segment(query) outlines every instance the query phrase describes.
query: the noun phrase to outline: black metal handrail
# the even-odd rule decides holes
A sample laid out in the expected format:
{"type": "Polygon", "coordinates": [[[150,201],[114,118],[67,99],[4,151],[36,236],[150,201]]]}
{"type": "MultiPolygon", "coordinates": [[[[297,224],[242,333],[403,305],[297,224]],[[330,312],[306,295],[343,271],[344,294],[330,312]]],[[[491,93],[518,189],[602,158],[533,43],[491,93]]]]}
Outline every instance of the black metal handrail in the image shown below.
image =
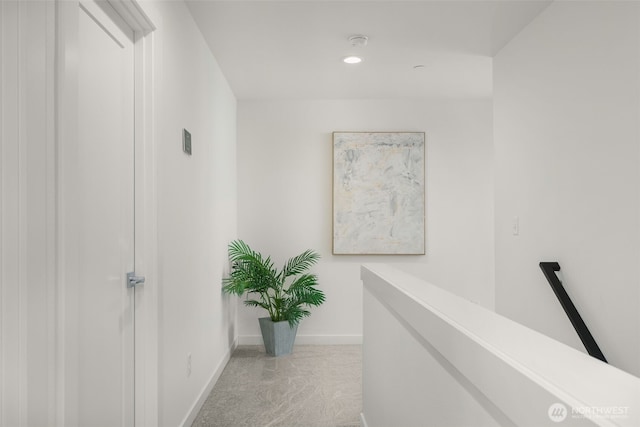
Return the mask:
{"type": "Polygon", "coordinates": [[[608,363],[592,335],[569,296],[555,272],[560,271],[561,268],[558,262],[540,262],[539,265],[551,287],[572,324],[588,353],[592,356],[606,363],[608,363]]]}

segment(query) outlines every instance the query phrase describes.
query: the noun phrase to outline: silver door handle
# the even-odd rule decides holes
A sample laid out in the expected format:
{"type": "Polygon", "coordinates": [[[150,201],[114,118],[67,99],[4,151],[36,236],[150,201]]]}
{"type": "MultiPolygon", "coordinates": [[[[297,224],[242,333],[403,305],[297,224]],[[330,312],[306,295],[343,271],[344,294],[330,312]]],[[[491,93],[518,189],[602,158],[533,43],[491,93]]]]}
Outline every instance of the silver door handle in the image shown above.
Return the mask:
{"type": "Polygon", "coordinates": [[[145,282],[145,277],[143,276],[137,276],[136,277],[135,272],[131,272],[127,273],[127,288],[133,288],[139,285],[143,285],[145,282]]]}

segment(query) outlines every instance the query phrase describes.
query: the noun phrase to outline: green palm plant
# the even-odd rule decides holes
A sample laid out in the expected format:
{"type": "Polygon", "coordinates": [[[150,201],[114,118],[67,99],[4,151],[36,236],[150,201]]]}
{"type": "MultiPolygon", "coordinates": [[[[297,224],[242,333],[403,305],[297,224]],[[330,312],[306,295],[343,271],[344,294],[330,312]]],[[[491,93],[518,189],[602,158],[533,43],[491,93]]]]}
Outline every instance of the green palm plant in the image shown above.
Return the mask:
{"type": "Polygon", "coordinates": [[[291,327],[297,325],[303,317],[310,315],[309,307],[321,305],[325,300],[324,292],[316,288],[318,283],[316,274],[304,273],[319,260],[320,256],[312,250],[307,250],[297,256],[290,258],[279,271],[276,267],[270,257],[265,258],[259,253],[253,250],[243,240],[235,240],[229,244],[228,253],[231,264],[231,274],[222,281],[223,291],[240,296],[247,293],[247,299],[243,302],[248,306],[265,308],[273,322],[287,321],[291,327]],[[251,294],[257,295],[255,299],[248,299],[251,294]]]}

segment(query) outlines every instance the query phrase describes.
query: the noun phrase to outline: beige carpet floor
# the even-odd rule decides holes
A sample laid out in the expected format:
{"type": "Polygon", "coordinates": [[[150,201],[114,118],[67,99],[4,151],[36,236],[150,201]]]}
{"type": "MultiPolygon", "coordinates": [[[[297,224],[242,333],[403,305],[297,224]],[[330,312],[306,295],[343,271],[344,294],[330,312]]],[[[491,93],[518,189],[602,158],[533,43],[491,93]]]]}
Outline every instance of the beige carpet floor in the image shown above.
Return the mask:
{"type": "Polygon", "coordinates": [[[193,424],[194,427],[359,427],[362,407],[361,386],[362,357],[361,346],[295,346],[293,354],[275,358],[266,355],[262,346],[238,346],[193,424]]]}

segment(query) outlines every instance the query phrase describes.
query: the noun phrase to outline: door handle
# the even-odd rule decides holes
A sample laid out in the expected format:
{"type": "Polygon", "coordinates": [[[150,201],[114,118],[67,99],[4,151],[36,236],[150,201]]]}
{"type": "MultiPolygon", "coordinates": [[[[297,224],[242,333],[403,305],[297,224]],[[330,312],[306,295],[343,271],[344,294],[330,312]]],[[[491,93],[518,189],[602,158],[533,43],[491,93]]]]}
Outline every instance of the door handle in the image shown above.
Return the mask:
{"type": "Polygon", "coordinates": [[[127,288],[133,288],[137,286],[142,285],[145,283],[145,277],[143,276],[137,276],[136,277],[135,272],[131,272],[127,273],[127,288]]]}

